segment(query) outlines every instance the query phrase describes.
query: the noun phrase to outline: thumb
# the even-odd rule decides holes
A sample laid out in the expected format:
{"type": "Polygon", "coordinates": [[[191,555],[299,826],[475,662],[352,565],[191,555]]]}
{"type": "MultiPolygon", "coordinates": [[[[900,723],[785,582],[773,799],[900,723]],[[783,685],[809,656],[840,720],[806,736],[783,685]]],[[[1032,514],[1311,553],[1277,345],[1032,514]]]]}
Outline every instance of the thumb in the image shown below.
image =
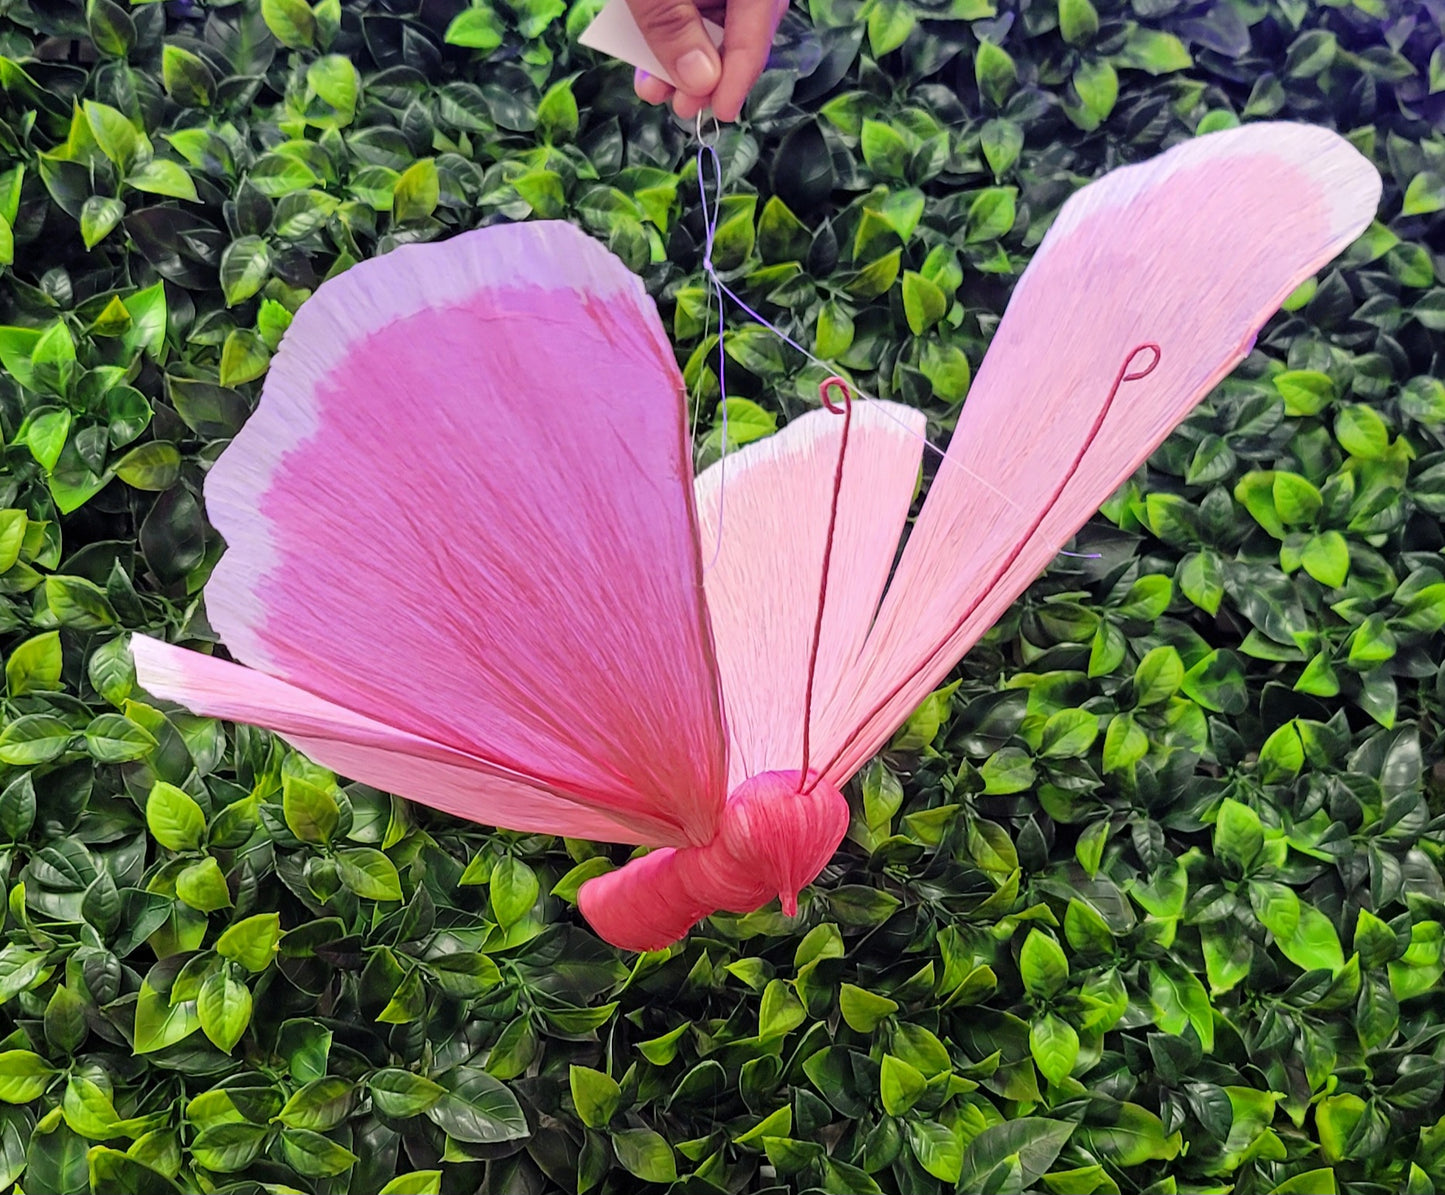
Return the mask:
{"type": "Polygon", "coordinates": [[[626,0],[645,40],[681,92],[696,96],[709,96],[721,78],[721,64],[718,54],[703,26],[699,11],[690,0],[626,0]]]}

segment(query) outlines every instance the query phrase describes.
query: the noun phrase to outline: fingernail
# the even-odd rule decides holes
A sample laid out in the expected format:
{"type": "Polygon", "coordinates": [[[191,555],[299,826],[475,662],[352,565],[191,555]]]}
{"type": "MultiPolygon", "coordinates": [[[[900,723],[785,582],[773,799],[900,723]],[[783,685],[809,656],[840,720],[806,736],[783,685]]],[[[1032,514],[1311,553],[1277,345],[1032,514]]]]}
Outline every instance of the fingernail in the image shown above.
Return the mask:
{"type": "Polygon", "coordinates": [[[717,70],[710,56],[703,49],[693,49],[682,55],[676,66],[679,87],[694,95],[709,95],[717,80],[717,70]]]}

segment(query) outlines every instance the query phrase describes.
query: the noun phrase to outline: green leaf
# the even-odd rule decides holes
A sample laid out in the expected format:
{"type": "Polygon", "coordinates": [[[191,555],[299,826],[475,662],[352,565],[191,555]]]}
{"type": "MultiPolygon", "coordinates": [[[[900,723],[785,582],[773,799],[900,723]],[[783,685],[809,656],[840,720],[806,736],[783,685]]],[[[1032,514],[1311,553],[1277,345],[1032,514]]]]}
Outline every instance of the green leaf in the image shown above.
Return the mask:
{"type": "Polygon", "coordinates": [[[1135,1103],[1122,1103],[1113,1108],[1109,1124],[1083,1126],[1079,1131],[1079,1142],[1095,1155],[1118,1167],[1141,1166],[1150,1161],[1171,1161],[1179,1155],[1182,1143],[1180,1132],[1166,1137],[1163,1123],[1157,1115],[1135,1103]]]}
{"type": "Polygon", "coordinates": [[[870,49],[873,56],[879,58],[899,48],[905,43],[917,24],[917,14],[904,0],[881,0],[869,9],[867,27],[870,49]]]}
{"type": "Polygon", "coordinates": [[[1178,1035],[1191,1025],[1207,1052],[1213,1049],[1214,1038],[1213,1013],[1206,990],[1195,975],[1173,962],[1149,963],[1149,996],[1155,1023],[1167,1033],[1178,1035]]]}
{"type": "Polygon", "coordinates": [[[1029,1189],[1052,1164],[1075,1131],[1075,1123],[1030,1116],[1024,1116],[987,1126],[973,1138],[966,1150],[958,1190],[968,1192],[1006,1190],[1011,1182],[1017,1190],[1029,1189]]]}
{"type": "Polygon", "coordinates": [[[447,1093],[426,1115],[456,1140],[484,1144],[518,1139],[528,1134],[527,1122],[515,1097],[505,1085],[491,1074],[471,1066],[462,1066],[438,1077],[447,1093]]]}
{"type": "Polygon", "coordinates": [[[531,867],[516,857],[508,855],[503,857],[492,870],[489,885],[492,912],[499,924],[505,928],[518,922],[530,911],[540,895],[540,882],[531,867]]]}
{"type": "Polygon", "coordinates": [[[126,58],[136,42],[136,27],[130,15],[122,6],[110,0],[88,0],[86,7],[86,21],[92,41],[103,54],[116,58],[126,58]]]}
{"type": "Polygon", "coordinates": [[[985,123],[980,133],[980,146],[987,162],[995,177],[1001,176],[1015,164],[1024,145],[1024,130],[1014,121],[996,118],[985,123]]]}
{"type": "Polygon", "coordinates": [[[1286,414],[1293,416],[1305,416],[1317,413],[1335,399],[1335,386],[1328,374],[1305,370],[1294,370],[1276,374],[1273,380],[1276,389],[1284,401],[1286,414]]]}
{"type": "Polygon", "coordinates": [[[1078,1034],[1071,1025],[1051,1012],[1031,1024],[1029,1036],[1030,1050],[1039,1071],[1053,1084],[1062,1083],[1072,1072],[1079,1056],[1080,1044],[1078,1034]]]}
{"type": "Polygon", "coordinates": [[[227,928],[216,941],[215,949],[223,957],[240,964],[253,972],[263,971],[270,965],[276,953],[281,934],[279,913],[263,913],[248,917],[227,928]]]}
{"type": "Polygon", "coordinates": [[[1339,1189],[1334,1170],[1330,1168],[1319,1168],[1300,1172],[1270,1188],[1270,1195],[1337,1195],[1339,1189]]]}
{"type": "Polygon", "coordinates": [[[1297,726],[1291,721],[1281,726],[1269,736],[1259,750],[1258,761],[1261,778],[1267,782],[1286,780],[1298,774],[1304,763],[1304,752],[1297,726]]]}
{"type": "Polygon", "coordinates": [[[489,53],[502,45],[505,35],[505,29],[495,10],[489,5],[484,4],[466,9],[453,18],[444,35],[445,43],[489,53]]]}
{"type": "Polygon", "coordinates": [[[766,985],[759,1007],[759,1025],[758,1036],[763,1039],[771,1039],[783,1036],[797,1027],[806,1020],[806,1011],[790,986],[784,980],[774,979],[766,985]]]}
{"type": "Polygon", "coordinates": [[[404,897],[396,865],[383,853],[372,848],[341,849],[335,856],[343,884],[356,895],[370,900],[399,901],[404,897]]]}
{"type": "Polygon", "coordinates": [[[921,335],[944,317],[948,307],[948,301],[942,290],[931,281],[912,271],[906,271],[903,276],[902,292],[906,317],[910,329],[914,335],[921,335]]]}
{"type": "Polygon", "coordinates": [[[256,333],[243,329],[233,329],[227,336],[222,350],[219,374],[220,385],[224,387],[234,387],[259,377],[266,372],[269,365],[270,355],[265,344],[256,333]]]}
{"type": "Polygon", "coordinates": [[[397,1176],[380,1189],[379,1195],[440,1195],[442,1170],[432,1170],[412,1171],[397,1176]]]}
{"type": "Polygon", "coordinates": [[[281,1151],[285,1159],[297,1172],[308,1177],[324,1177],[341,1174],[360,1161],[356,1154],[314,1130],[285,1128],[280,1135],[281,1151]]]}
{"type": "Polygon", "coordinates": [[[206,818],[201,808],[189,794],[172,784],[158,780],[151,789],[145,807],[146,823],[152,837],[163,846],[174,851],[197,850],[203,844],[206,828],[206,818]]]}
{"type": "Polygon", "coordinates": [[[308,89],[338,113],[337,123],[344,126],[352,121],[361,92],[361,77],[350,59],[342,55],[332,54],[318,59],[308,66],[306,75],[308,89]]]}
{"type": "Polygon", "coordinates": [[[924,344],[923,352],[918,368],[931,385],[935,396],[945,402],[952,403],[961,401],[967,393],[971,379],[971,368],[968,358],[962,349],[953,345],[941,344],[931,340],[924,344]]]}
{"type": "Polygon", "coordinates": [[[1069,979],[1069,966],[1063,950],[1055,939],[1042,930],[1033,927],[1029,932],[1021,951],[1019,961],[1020,974],[1027,994],[1036,1000],[1045,1000],[1058,994],[1069,979]]]}
{"type": "Polygon", "coordinates": [[[174,444],[162,441],[151,441],[135,447],[115,464],[114,471],[116,476],[135,489],[157,492],[169,489],[179,477],[182,459],[179,451],[174,444]]]}
{"type": "Polygon", "coordinates": [[[229,889],[219,863],[214,857],[207,857],[187,867],[176,876],[176,894],[185,904],[204,913],[212,912],[232,905],[229,889]]]}
{"type": "Polygon", "coordinates": [[[661,1135],[648,1128],[635,1128],[618,1131],[612,1135],[612,1145],[619,1162],[627,1172],[646,1182],[671,1183],[677,1179],[676,1163],[672,1149],[661,1135]]]}
{"type": "Polygon", "coordinates": [[[814,348],[817,355],[825,359],[835,359],[847,351],[854,340],[854,321],[845,308],[835,300],[829,300],[820,307],[817,322],[814,348]]]}
{"type": "MultiPolygon", "coordinates": [[[[964,1149],[962,1141],[945,1125],[929,1120],[910,1120],[904,1123],[910,1148],[921,1166],[930,1174],[948,1184],[956,1183],[962,1172],[964,1149]]],[[[854,1186],[848,1190],[861,1189],[854,1186]]]]}
{"type": "Polygon", "coordinates": [[[1402,216],[1423,215],[1445,210],[1445,173],[1422,172],[1413,176],[1405,190],[1401,212],[1402,216]]]}
{"type": "Polygon", "coordinates": [[[992,187],[981,191],[971,202],[967,217],[965,243],[974,243],[996,240],[1010,231],[1016,221],[1016,189],[1011,187],[992,187]]]}
{"type": "Polygon", "coordinates": [[[1106,60],[1083,61],[1075,70],[1072,79],[1074,89],[1084,107],[1086,117],[1079,122],[1087,129],[1095,128],[1108,118],[1116,105],[1119,93],[1119,81],[1114,66],[1106,60]]]}
{"type": "Polygon", "coordinates": [[[142,1054],[164,1049],[183,1040],[199,1028],[199,1019],[194,1001],[183,1001],[173,1005],[144,981],[136,1002],[133,1036],[135,1054],[142,1054]]]}
{"type": "Polygon", "coordinates": [[[439,200],[440,186],[436,164],[433,159],[427,158],[414,162],[399,177],[393,190],[392,218],[398,223],[424,219],[432,214],[439,200]]]}
{"type": "Polygon", "coordinates": [[[1005,50],[989,41],[980,41],[975,57],[975,76],[980,93],[996,107],[1001,107],[1016,83],[1018,75],[1017,68],[1012,58],[1005,50]]]}
{"type": "Polygon", "coordinates": [[[925,1076],[916,1068],[907,1062],[891,1054],[885,1054],[882,1060],[880,1075],[880,1095],[884,1110],[890,1115],[900,1116],[912,1109],[927,1090],[928,1082],[925,1076]]]}
{"type": "Polygon", "coordinates": [[[229,1054],[240,1040],[250,1022],[252,1014],[252,997],[248,988],[230,977],[227,968],[221,967],[211,972],[201,986],[197,1001],[197,1011],[202,1031],[219,1050],[229,1054]]]}
{"type": "Polygon", "coordinates": [[[127,171],[143,150],[144,144],[142,135],[125,115],[110,105],[88,100],[83,103],[82,108],[89,131],[96,144],[107,158],[123,171],[127,171]]]}
{"type": "Polygon", "coordinates": [[[50,612],[61,625],[79,630],[98,630],[114,625],[117,620],[115,612],[104,590],[85,578],[69,576],[50,576],[45,579],[44,588],[46,601],[50,612]]]}
{"type": "Polygon", "coordinates": [[[85,730],[86,751],[98,763],[122,763],[144,758],[158,747],[157,739],[147,730],[119,713],[102,713],[92,720],[85,730]]]}
{"type": "Polygon", "coordinates": [[[200,201],[194,183],[183,167],[167,159],[155,158],[130,171],[126,176],[126,184],[140,191],[193,202],[200,201]]]}
{"type": "Polygon", "coordinates": [[[246,1170],[259,1155],[269,1136],[267,1126],[244,1123],[224,1123],[203,1129],[193,1140],[191,1150],[197,1162],[206,1169],[222,1173],[234,1173],[246,1170]]]}
{"type": "Polygon", "coordinates": [[[622,1095],[620,1086],[611,1076],[588,1067],[572,1064],[569,1071],[569,1081],[574,1106],[583,1123],[591,1128],[605,1128],[620,1106],[622,1095]]]}
{"type": "Polygon", "coordinates": [[[1066,42],[1072,45],[1081,45],[1091,41],[1098,32],[1099,24],[1098,14],[1090,0],[1059,0],[1058,11],[1060,32],[1066,42]]]}
{"type": "Polygon", "coordinates": [[[1351,1157],[1349,1146],[1354,1131],[1366,1112],[1365,1101],[1353,1093],[1342,1093],[1327,1097],[1315,1106],[1315,1126],[1323,1158],[1330,1163],[1339,1162],[1351,1157]]]}
{"type": "Polygon", "coordinates": [[[26,538],[29,522],[24,511],[17,509],[0,509],[0,573],[8,572],[19,560],[26,538]]]}
{"type": "Polygon", "coordinates": [[[276,1121],[289,1127],[327,1132],[346,1121],[355,1103],[356,1088],[352,1081],[339,1076],[327,1075],[309,1082],[292,1094],[276,1116],[276,1121]]]}
{"type": "Polygon", "coordinates": [[[1346,540],[1338,531],[1327,530],[1311,538],[1301,554],[1301,563],[1308,574],[1327,588],[1335,588],[1343,585],[1348,576],[1350,564],[1349,548],[1346,540]]]}
{"type": "Polygon", "coordinates": [[[209,107],[215,98],[216,84],[211,70],[200,57],[181,47],[166,42],[162,48],[162,77],[167,94],[180,105],[192,107],[209,107]]]}
{"type": "Polygon", "coordinates": [[[1141,707],[1155,705],[1172,698],[1179,689],[1185,677],[1185,668],[1177,650],[1168,645],[1152,649],[1143,657],[1135,672],[1134,679],[1135,701],[1141,707]]]}
{"type": "Polygon", "coordinates": [[[283,780],[282,808],[286,825],[293,835],[304,842],[325,843],[330,841],[339,824],[340,810],[330,788],[300,775],[288,775],[283,780]]]}
{"type": "Polygon", "coordinates": [[[1096,715],[1081,709],[1066,709],[1051,715],[1044,724],[1039,752],[1041,759],[1064,759],[1077,758],[1086,754],[1098,736],[1099,730],[1099,721],[1096,715]]]}
{"type": "Polygon", "coordinates": [[[1216,818],[1214,834],[1214,852],[1218,857],[1232,861],[1241,873],[1246,873],[1259,855],[1264,845],[1264,831],[1258,815],[1247,806],[1228,797],[1221,805],[1216,818]]]}
{"type": "Polygon", "coordinates": [[[0,762],[14,766],[26,766],[50,762],[62,754],[75,736],[75,731],[61,719],[49,714],[28,714],[8,723],[0,733],[0,762]]]}
{"type": "Polygon", "coordinates": [[[372,1073],[369,1082],[373,1103],[386,1116],[403,1119],[425,1113],[447,1095],[447,1089],[428,1078],[397,1068],[386,1068],[372,1073]]]}
{"type": "Polygon", "coordinates": [[[63,663],[60,637],[58,631],[49,631],[23,641],[12,650],[5,664],[7,690],[12,697],[34,692],[51,692],[59,690],[63,663]]]}
{"type": "MultiPolygon", "coordinates": [[[[34,413],[26,423],[25,442],[35,460],[48,472],[54,469],[64,448],[72,422],[71,412],[67,410],[34,413]]],[[[16,373],[12,366],[11,373],[16,373]]]]}
{"type": "Polygon", "coordinates": [[[1390,444],[1390,436],[1388,428],[1381,416],[1371,407],[1361,404],[1345,406],[1338,414],[1335,424],[1335,435],[1342,448],[1352,456],[1364,460],[1381,460],[1386,457],[1390,444]]]}
{"type": "Polygon", "coordinates": [[[895,735],[889,746],[892,751],[917,751],[931,744],[950,712],[952,696],[959,686],[957,681],[929,694],[895,735]]]}
{"type": "Polygon", "coordinates": [[[860,147],[865,163],[874,174],[884,178],[903,179],[912,153],[912,147],[903,132],[887,123],[866,118],[861,124],[860,147]]]}
{"type": "Polygon", "coordinates": [[[305,0],[261,0],[260,7],[261,14],[267,28],[283,45],[293,49],[307,48],[314,44],[316,33],[316,20],[305,0]]]}
{"type": "Polygon", "coordinates": [[[1281,471],[1274,474],[1272,485],[1272,494],[1275,509],[1283,523],[1287,525],[1305,524],[1313,521],[1322,506],[1322,497],[1319,490],[1305,478],[1295,473],[1281,471]]]}
{"type": "Polygon", "coordinates": [[[58,1072],[39,1055],[29,1050],[12,1049],[0,1052],[0,1101],[12,1104],[26,1104],[38,1099],[47,1089],[58,1072]]]}
{"type": "Polygon", "coordinates": [[[271,265],[270,252],[265,242],[260,236],[247,236],[231,243],[222,256],[220,268],[220,281],[227,305],[233,306],[255,295],[269,276],[271,265]]]}
{"type": "Polygon", "coordinates": [[[1179,38],[1173,34],[1136,25],[1129,33],[1122,58],[1127,64],[1155,76],[1178,71],[1187,70],[1193,66],[1193,59],[1179,38]]]}
{"type": "Polygon", "coordinates": [[[843,983],[839,991],[839,1009],[846,1024],[856,1032],[870,1033],[899,1009],[898,1002],[883,996],[876,995],[852,984],[843,983]]]}

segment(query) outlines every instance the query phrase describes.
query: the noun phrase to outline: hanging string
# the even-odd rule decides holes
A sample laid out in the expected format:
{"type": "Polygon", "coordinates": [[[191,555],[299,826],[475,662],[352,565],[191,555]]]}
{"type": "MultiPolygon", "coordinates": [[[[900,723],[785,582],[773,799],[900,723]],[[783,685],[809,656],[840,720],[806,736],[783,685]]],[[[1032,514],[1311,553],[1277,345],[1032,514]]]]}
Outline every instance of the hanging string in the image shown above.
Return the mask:
{"type": "MultiPolygon", "coordinates": [[[[720,392],[722,399],[724,445],[726,449],[726,394],[723,382],[724,333],[722,311],[724,297],[731,300],[749,318],[772,333],[810,362],[821,367],[849,387],[853,396],[874,402],[873,410],[901,428],[912,438],[921,441],[925,450],[933,452],[943,464],[961,469],[972,480],[1013,508],[1018,509],[1018,504],[1012,497],[969,469],[896,416],[877,398],[844,378],[833,364],[820,358],[754,309],[721,278],[711,258],[719,219],[723,180],[721,160],[714,144],[703,136],[701,113],[697,119],[697,163],[698,183],[705,226],[703,268],[718,296],[719,308],[718,351],[720,392]],[[709,201],[709,188],[705,175],[705,164],[711,164],[713,199],[709,201]]],[[[721,501],[720,497],[718,545],[721,538],[721,501]]]]}
{"type": "Polygon", "coordinates": [[[700,195],[704,219],[705,234],[704,257],[705,271],[711,282],[708,303],[710,312],[713,296],[717,299],[718,317],[717,340],[717,368],[722,439],[719,462],[718,506],[713,554],[702,570],[705,576],[716,563],[721,551],[726,493],[726,464],[729,446],[728,407],[725,362],[725,288],[712,266],[712,253],[719,220],[722,185],[720,161],[713,146],[703,138],[701,111],[697,117],[697,129],[700,195]],[[717,167],[717,185],[713,205],[709,206],[707,189],[701,185],[701,164],[704,145],[712,155],[717,167]]]}
{"type": "Polygon", "coordinates": [[[830,413],[843,415],[844,420],[837,462],[832,485],[829,519],[825,537],[818,598],[807,667],[802,733],[802,761],[800,773],[800,792],[807,779],[810,753],[810,729],[816,668],[820,645],[845,460],[853,411],[852,392],[847,382],[835,375],[828,378],[819,386],[820,402],[830,413]],[[843,407],[837,407],[829,397],[829,391],[835,388],[841,391],[843,407]]]}

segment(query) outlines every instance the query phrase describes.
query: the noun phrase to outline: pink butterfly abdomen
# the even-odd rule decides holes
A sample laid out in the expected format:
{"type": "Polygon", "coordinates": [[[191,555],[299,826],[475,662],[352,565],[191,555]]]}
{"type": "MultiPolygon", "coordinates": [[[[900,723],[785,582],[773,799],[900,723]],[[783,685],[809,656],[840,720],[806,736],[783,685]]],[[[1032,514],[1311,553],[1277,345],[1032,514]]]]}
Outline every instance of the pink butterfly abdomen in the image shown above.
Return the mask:
{"type": "Polygon", "coordinates": [[[808,779],[812,789],[805,791],[798,771],[770,771],[748,778],[729,795],[717,835],[704,846],[659,849],[584,884],[578,897],[582,913],[600,936],[617,946],[638,951],[660,949],[681,938],[696,922],[718,910],[747,914],[779,896],[785,913],[796,914],[798,892],[815,878],[840,844],[849,822],[849,806],[839,790],[812,774],[808,779]]]}

